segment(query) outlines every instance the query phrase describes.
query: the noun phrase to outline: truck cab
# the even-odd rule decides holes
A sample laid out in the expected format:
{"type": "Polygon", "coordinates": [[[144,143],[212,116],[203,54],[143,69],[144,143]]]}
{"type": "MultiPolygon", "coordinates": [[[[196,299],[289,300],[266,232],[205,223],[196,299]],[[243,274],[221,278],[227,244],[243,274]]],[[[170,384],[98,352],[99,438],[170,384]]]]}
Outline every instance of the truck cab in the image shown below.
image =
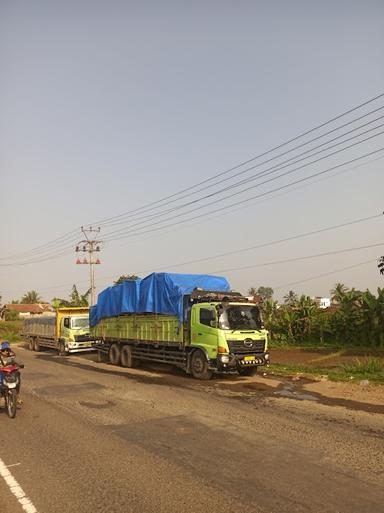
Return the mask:
{"type": "Polygon", "coordinates": [[[70,308],[66,309],[58,309],[58,317],[59,349],[62,354],[65,354],[94,349],[92,341],[88,340],[90,331],[88,310],[81,308],[70,308]]]}
{"type": "Polygon", "coordinates": [[[223,372],[237,371],[242,375],[253,375],[259,365],[265,365],[269,363],[268,344],[268,333],[264,328],[260,308],[255,304],[236,297],[230,300],[198,303],[192,306],[190,317],[190,343],[192,348],[197,348],[204,353],[208,361],[208,365],[211,369],[223,372]]]}

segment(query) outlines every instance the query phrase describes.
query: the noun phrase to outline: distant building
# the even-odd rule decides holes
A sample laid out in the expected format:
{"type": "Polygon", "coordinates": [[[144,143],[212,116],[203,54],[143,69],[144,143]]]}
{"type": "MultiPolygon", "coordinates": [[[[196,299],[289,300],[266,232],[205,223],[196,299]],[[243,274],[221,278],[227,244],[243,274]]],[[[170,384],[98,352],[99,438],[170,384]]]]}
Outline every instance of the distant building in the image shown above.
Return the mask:
{"type": "Polygon", "coordinates": [[[261,295],[256,294],[252,296],[246,296],[246,297],[248,300],[257,304],[259,304],[263,303],[263,299],[261,295]]]}
{"type": "Polygon", "coordinates": [[[35,304],[7,304],[3,306],[0,310],[0,319],[4,320],[6,311],[13,311],[18,313],[20,318],[35,316],[46,315],[51,315],[54,310],[50,304],[40,303],[35,304]]]}
{"type": "Polygon", "coordinates": [[[323,309],[325,308],[329,308],[331,305],[331,299],[326,297],[315,297],[313,298],[316,303],[318,307],[323,309]]]}

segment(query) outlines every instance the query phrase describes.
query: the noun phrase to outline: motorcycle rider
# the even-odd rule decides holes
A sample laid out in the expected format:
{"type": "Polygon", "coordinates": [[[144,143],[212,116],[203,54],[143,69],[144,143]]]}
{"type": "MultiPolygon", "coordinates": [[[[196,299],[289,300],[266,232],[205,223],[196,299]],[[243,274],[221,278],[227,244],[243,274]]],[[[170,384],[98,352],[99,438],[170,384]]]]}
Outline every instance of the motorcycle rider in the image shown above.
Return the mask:
{"type": "MultiPolygon", "coordinates": [[[[15,353],[12,349],[8,341],[3,341],[0,346],[0,367],[4,367],[10,364],[18,364],[15,360],[15,353]]],[[[18,399],[17,399],[19,406],[23,402],[19,396],[21,383],[20,374],[17,370],[18,380],[16,390],[18,399]]],[[[0,386],[2,383],[2,377],[0,371],[0,386]]]]}

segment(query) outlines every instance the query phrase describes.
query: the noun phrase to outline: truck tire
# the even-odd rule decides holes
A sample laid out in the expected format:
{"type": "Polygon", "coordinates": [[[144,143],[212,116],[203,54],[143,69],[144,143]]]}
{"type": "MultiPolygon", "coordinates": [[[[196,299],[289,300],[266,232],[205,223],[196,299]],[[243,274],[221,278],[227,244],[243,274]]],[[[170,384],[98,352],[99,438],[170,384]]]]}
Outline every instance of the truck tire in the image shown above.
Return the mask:
{"type": "Polygon", "coordinates": [[[34,351],[39,352],[40,350],[40,346],[39,342],[37,338],[35,338],[33,342],[33,347],[34,351]]]}
{"type": "Polygon", "coordinates": [[[191,358],[191,364],[190,366],[192,375],[195,379],[204,380],[208,380],[212,378],[213,372],[208,367],[208,363],[207,358],[201,350],[197,349],[192,353],[191,358]]]}
{"type": "Polygon", "coordinates": [[[130,368],[136,367],[136,360],[132,355],[132,347],[128,345],[124,345],[122,348],[121,353],[121,364],[123,367],[130,368]]]}
{"type": "Polygon", "coordinates": [[[33,338],[30,337],[28,341],[28,349],[31,351],[35,350],[34,349],[34,343],[33,338]]]}
{"type": "Polygon", "coordinates": [[[239,375],[242,376],[252,376],[256,375],[257,371],[257,366],[253,367],[238,368],[239,375]]]}
{"type": "Polygon", "coordinates": [[[65,342],[61,341],[60,340],[58,347],[58,355],[61,356],[66,356],[68,355],[68,351],[66,351],[65,346],[65,342]]]}
{"type": "Polygon", "coordinates": [[[113,343],[110,348],[108,354],[110,363],[114,365],[120,365],[121,363],[121,349],[118,343],[113,343]]]}

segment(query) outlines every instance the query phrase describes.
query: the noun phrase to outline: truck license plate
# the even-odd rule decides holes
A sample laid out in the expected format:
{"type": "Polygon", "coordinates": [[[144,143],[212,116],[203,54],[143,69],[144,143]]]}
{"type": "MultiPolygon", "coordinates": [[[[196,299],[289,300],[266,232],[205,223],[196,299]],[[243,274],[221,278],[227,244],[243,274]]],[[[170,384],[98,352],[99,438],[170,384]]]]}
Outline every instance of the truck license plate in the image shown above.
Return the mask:
{"type": "Polygon", "coordinates": [[[254,361],[255,359],[255,357],[253,356],[245,356],[244,359],[244,361],[254,361]]]}

